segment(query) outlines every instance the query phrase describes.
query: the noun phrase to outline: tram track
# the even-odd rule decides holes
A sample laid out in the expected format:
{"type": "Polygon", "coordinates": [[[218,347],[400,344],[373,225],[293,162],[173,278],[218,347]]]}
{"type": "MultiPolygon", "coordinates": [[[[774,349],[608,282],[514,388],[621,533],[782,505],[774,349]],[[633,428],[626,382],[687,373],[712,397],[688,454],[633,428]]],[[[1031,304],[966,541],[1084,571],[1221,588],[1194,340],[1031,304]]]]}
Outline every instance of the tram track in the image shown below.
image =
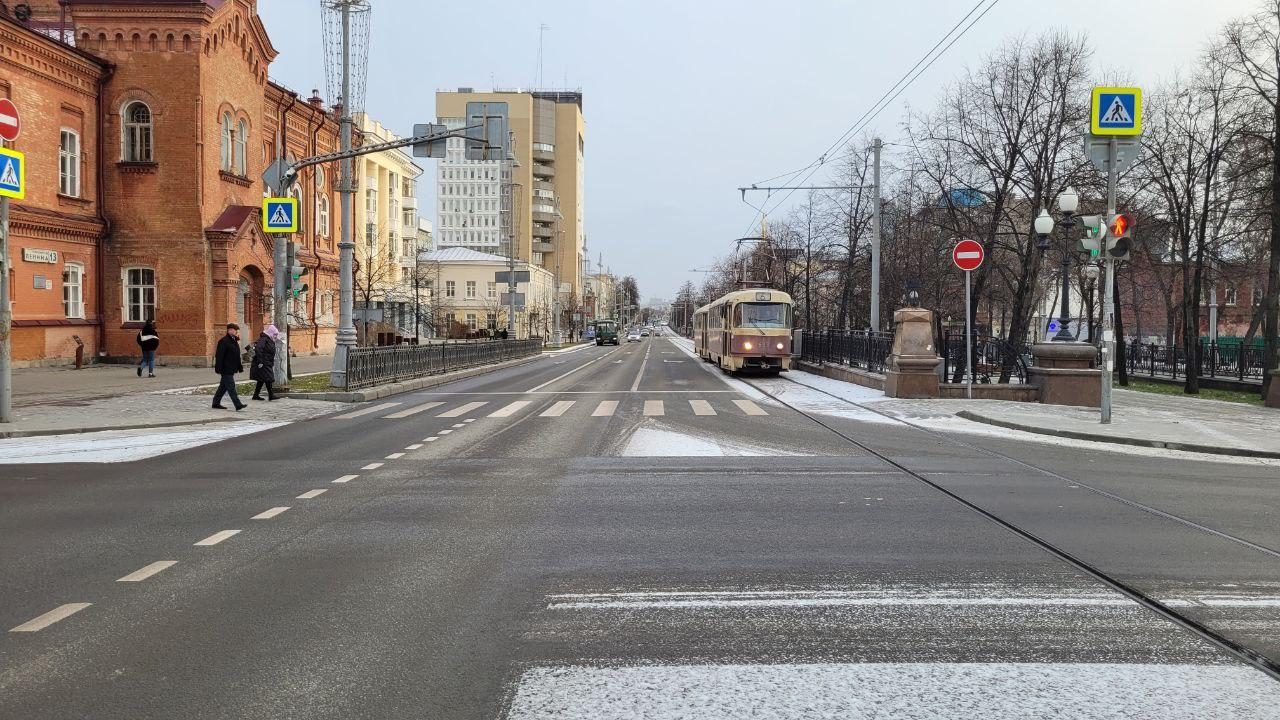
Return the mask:
{"type": "MultiPolygon", "coordinates": [[[[1266,656],[1233,640],[1092,563],[981,506],[844,432],[817,414],[794,405],[768,389],[746,378],[739,379],[772,400],[790,409],[889,466],[947,497],[1134,601],[1156,614],[1207,641],[1233,657],[1265,673],[1274,680],[1280,681],[1280,665],[1266,656]]],[[[953,438],[948,435],[788,378],[781,378],[794,384],[817,392],[957,446],[967,448],[1071,484],[1123,505],[1280,560],[1280,551],[1249,541],[1131,499],[1123,497],[1005,454],[953,438]]]]}

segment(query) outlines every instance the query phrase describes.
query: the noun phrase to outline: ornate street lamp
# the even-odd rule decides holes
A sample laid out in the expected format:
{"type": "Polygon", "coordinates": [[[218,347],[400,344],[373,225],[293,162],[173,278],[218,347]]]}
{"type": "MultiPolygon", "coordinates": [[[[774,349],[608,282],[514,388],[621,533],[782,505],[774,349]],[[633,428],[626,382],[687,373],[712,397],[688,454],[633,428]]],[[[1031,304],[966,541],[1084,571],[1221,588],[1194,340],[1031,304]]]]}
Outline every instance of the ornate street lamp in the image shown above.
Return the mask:
{"type": "MultiPolygon", "coordinates": [[[[1076,224],[1074,218],[1079,205],[1079,194],[1069,186],[1057,198],[1058,209],[1063,216],[1062,221],[1056,225],[1061,228],[1063,236],[1063,246],[1061,268],[1061,296],[1059,329],[1052,339],[1053,342],[1072,342],[1076,339],[1069,332],[1070,262],[1070,231],[1076,224]]],[[[1055,227],[1055,220],[1043,207],[1034,222],[1034,228],[1037,235],[1037,247],[1042,251],[1047,251],[1051,247],[1050,237],[1055,227]]]]}

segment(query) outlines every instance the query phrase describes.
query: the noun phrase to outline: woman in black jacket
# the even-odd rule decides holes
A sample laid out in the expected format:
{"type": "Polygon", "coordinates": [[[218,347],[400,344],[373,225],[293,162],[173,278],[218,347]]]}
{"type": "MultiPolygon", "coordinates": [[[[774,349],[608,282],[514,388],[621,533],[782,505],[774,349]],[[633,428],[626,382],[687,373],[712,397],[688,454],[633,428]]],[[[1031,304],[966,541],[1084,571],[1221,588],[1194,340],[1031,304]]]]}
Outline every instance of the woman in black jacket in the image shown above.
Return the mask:
{"type": "Polygon", "coordinates": [[[278,328],[274,325],[270,325],[265,328],[254,346],[254,355],[249,377],[257,382],[253,396],[253,400],[262,400],[261,391],[265,384],[268,395],[266,399],[270,401],[276,399],[273,388],[275,369],[275,357],[276,351],[275,340],[279,334],[278,328]]]}
{"type": "Polygon", "coordinates": [[[154,378],[155,354],[159,344],[159,338],[152,320],[147,320],[135,339],[141,350],[141,358],[137,368],[137,376],[141,377],[144,364],[148,367],[149,377],[154,378]]]}

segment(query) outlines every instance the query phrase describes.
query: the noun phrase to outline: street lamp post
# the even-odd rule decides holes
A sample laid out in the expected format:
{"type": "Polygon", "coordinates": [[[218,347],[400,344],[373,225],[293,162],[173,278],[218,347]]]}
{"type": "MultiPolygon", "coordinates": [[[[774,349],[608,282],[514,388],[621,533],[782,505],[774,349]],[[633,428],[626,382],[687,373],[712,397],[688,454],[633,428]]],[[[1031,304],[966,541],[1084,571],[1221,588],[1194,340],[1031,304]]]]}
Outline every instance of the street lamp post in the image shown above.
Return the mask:
{"type": "MultiPolygon", "coordinates": [[[[1061,268],[1061,296],[1059,329],[1052,339],[1053,342],[1072,342],[1076,340],[1069,330],[1070,308],[1070,231],[1076,224],[1075,217],[1079,202],[1079,197],[1075,190],[1069,187],[1057,197],[1058,208],[1064,217],[1058,225],[1062,230],[1063,242],[1061,268]]],[[[1044,252],[1050,248],[1050,238],[1056,222],[1046,209],[1042,209],[1034,222],[1034,227],[1038,237],[1037,247],[1044,252]]]]}

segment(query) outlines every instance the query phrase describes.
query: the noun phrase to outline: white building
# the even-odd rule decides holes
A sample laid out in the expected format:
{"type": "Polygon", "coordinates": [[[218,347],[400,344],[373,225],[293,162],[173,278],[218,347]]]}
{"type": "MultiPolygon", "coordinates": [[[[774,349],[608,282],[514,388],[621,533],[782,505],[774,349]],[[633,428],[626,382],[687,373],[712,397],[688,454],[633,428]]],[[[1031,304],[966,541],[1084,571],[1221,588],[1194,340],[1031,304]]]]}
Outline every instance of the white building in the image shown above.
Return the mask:
{"type": "MultiPolygon", "coordinates": [[[[490,335],[500,329],[506,329],[509,306],[503,303],[502,296],[507,290],[506,284],[497,282],[497,273],[508,271],[507,258],[455,246],[419,254],[420,282],[424,290],[424,315],[436,336],[457,336],[465,334],[490,335]]],[[[548,336],[552,328],[554,300],[554,275],[546,269],[524,263],[516,263],[517,272],[528,271],[531,279],[517,284],[517,293],[525,295],[525,307],[517,310],[514,323],[517,337],[548,336]]]]}
{"type": "MultiPolygon", "coordinates": [[[[435,242],[437,248],[460,247],[496,255],[506,253],[502,245],[501,212],[501,168],[498,161],[475,161],[465,159],[463,138],[451,138],[447,140],[445,157],[437,162],[438,221],[435,242]]],[[[453,130],[464,126],[459,119],[444,119],[446,126],[453,130]]]]}

